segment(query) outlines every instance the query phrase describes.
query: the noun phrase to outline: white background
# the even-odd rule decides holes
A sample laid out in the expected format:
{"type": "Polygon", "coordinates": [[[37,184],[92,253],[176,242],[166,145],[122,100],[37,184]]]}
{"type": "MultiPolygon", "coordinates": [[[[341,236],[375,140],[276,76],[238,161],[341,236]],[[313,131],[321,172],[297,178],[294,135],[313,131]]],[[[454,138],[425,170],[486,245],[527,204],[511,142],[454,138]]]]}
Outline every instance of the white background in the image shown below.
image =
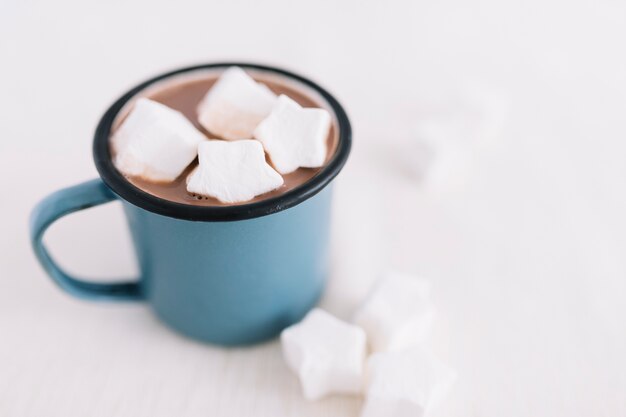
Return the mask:
{"type": "MultiPolygon", "coordinates": [[[[185,340],[161,326],[143,304],[97,304],[74,300],[59,291],[36,264],[27,240],[27,217],[32,206],[48,192],[97,176],[91,158],[91,135],[102,112],[122,92],[147,77],[182,65],[228,59],[240,59],[284,66],[321,82],[343,102],[353,120],[355,148],[348,165],[337,182],[334,217],[333,274],[324,304],[342,317],[348,316],[378,272],[394,267],[430,278],[439,315],[430,345],[437,355],[458,369],[459,381],[437,416],[625,416],[626,404],[626,5],[618,1],[425,2],[363,1],[260,2],[222,1],[189,3],[168,1],[7,1],[0,8],[0,416],[343,416],[358,416],[359,398],[331,398],[314,404],[303,401],[295,379],[282,362],[277,342],[246,349],[222,349],[185,340]],[[419,114],[421,91],[435,94],[465,85],[485,85],[509,103],[509,114],[498,138],[474,154],[471,174],[456,188],[425,187],[405,173],[407,161],[401,147],[419,114]]],[[[112,204],[64,219],[51,229],[47,241],[62,264],[71,271],[98,278],[132,276],[136,271],[120,208],[112,204]]]]}

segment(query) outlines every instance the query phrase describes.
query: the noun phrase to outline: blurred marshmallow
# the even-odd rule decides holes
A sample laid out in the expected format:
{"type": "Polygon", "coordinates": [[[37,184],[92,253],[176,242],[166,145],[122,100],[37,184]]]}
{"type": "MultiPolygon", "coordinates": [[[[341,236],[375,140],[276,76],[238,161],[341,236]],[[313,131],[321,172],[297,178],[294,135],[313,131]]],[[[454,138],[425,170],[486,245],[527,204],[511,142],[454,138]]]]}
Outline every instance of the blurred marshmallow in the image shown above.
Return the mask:
{"type": "Polygon", "coordinates": [[[428,282],[413,276],[390,271],[376,284],[370,294],[354,316],[353,322],[365,330],[371,351],[376,352],[382,351],[401,350],[418,344],[424,341],[431,329],[434,315],[434,309],[429,299],[430,287],[428,282]]]}
{"type": "Polygon", "coordinates": [[[111,139],[114,152],[113,162],[118,170],[125,175],[139,177],[155,182],[170,182],[176,179],[196,157],[198,145],[207,139],[183,114],[157,102],[144,98],[139,98],[133,108],[111,139]]]}
{"type": "Polygon", "coordinates": [[[254,136],[261,142],[271,158],[272,163],[281,174],[287,174],[294,171],[300,167],[311,168],[321,167],[325,162],[327,154],[327,138],[331,123],[330,115],[327,110],[316,108],[304,108],[285,95],[280,95],[274,107],[268,117],[262,121],[254,131],[254,136]]]}
{"type": "Polygon", "coordinates": [[[320,309],[315,309],[307,314],[303,321],[284,330],[281,335],[282,348],[285,359],[291,370],[299,377],[305,398],[312,400],[318,399],[332,393],[356,394],[361,392],[363,387],[363,377],[366,346],[366,336],[362,329],[354,325],[342,321],[320,309]]]}
{"type": "Polygon", "coordinates": [[[274,190],[283,184],[283,178],[266,163],[264,150],[261,144],[255,140],[240,140],[231,142],[218,140],[207,140],[199,145],[198,150],[199,166],[187,177],[187,190],[198,195],[213,197],[225,203],[234,203],[248,201],[258,195],[274,190]]]}
{"type": "Polygon", "coordinates": [[[368,381],[366,391],[366,399],[360,417],[420,417],[426,415],[443,401],[456,380],[456,373],[446,365],[438,360],[428,353],[418,348],[413,348],[407,351],[388,353],[378,353],[371,356],[367,363],[368,381]]]}
{"type": "Polygon", "coordinates": [[[210,132],[228,140],[233,140],[251,138],[254,130],[257,126],[271,111],[276,101],[276,96],[267,86],[252,79],[245,71],[238,67],[231,67],[224,72],[198,105],[197,111],[199,123],[210,132]]]}
{"type": "Polygon", "coordinates": [[[438,187],[452,187],[464,184],[471,170],[474,151],[470,143],[464,142],[460,139],[455,128],[443,122],[434,120],[425,120],[417,123],[413,128],[411,140],[410,149],[404,151],[410,158],[409,171],[413,176],[426,185],[438,187]]]}
{"type": "Polygon", "coordinates": [[[411,118],[412,127],[407,145],[401,148],[402,155],[412,176],[428,187],[456,187],[465,184],[472,173],[472,169],[476,158],[499,137],[508,117],[509,102],[506,97],[496,92],[492,88],[475,84],[467,84],[453,91],[445,92],[445,88],[436,88],[433,94],[422,93],[411,118]]]}

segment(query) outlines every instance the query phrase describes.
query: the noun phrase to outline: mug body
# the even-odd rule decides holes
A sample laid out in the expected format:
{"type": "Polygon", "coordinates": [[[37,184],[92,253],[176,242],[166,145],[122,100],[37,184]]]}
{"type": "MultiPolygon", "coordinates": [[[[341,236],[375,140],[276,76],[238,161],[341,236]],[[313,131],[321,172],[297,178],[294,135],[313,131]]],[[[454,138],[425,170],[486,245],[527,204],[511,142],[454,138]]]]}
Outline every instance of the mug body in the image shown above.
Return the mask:
{"type": "Polygon", "coordinates": [[[142,278],[142,292],[159,318],[175,330],[196,339],[224,345],[250,344],[276,336],[283,328],[300,320],[317,302],[323,290],[328,270],[328,252],[331,188],[327,187],[315,196],[292,208],[269,215],[245,220],[226,222],[192,221],[177,219],[156,214],[127,203],[124,208],[139,261],[142,278]]]}

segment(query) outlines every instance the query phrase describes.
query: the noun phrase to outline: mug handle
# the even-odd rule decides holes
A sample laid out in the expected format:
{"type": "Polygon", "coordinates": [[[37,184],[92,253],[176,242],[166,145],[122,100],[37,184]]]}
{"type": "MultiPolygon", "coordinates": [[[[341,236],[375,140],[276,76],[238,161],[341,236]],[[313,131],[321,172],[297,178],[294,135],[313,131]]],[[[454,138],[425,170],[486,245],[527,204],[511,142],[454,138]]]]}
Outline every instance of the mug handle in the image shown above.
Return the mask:
{"type": "Polygon", "coordinates": [[[111,300],[139,300],[144,298],[139,282],[104,283],[90,282],[73,277],[62,270],[53,260],[43,243],[44,233],[51,224],[60,218],[74,212],[110,202],[118,198],[100,179],[95,179],[53,193],[40,202],[34,209],[30,218],[30,236],[33,249],[40,263],[48,274],[62,289],[79,298],[88,299],[111,300]]]}

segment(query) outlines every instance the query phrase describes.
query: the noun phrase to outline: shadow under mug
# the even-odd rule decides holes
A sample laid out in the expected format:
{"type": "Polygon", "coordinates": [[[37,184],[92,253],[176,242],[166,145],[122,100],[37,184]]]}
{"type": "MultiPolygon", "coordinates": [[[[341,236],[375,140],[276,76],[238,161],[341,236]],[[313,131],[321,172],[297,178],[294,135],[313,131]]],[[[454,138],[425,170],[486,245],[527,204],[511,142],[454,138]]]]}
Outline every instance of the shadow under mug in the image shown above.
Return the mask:
{"type": "Polygon", "coordinates": [[[278,68],[244,63],[217,63],[184,68],[161,75],[144,82],[127,92],[108,109],[97,126],[93,144],[93,156],[100,178],[55,192],[40,202],[32,212],[30,230],[33,249],[43,268],[60,287],[75,296],[86,299],[146,301],[164,323],[188,336],[204,341],[224,345],[250,344],[276,336],[283,328],[301,319],[317,302],[323,290],[328,270],[328,246],[330,219],[331,183],[346,162],[351,146],[351,126],[343,108],[330,94],[310,80],[278,68]],[[318,174],[301,186],[274,198],[248,204],[222,207],[192,206],[161,199],[134,187],[116,170],[111,160],[109,136],[117,116],[127,103],[147,88],[162,80],[203,71],[221,71],[233,64],[252,71],[280,77],[317,95],[330,110],[338,131],[338,144],[332,159],[318,174]],[[112,201],[121,201],[139,262],[140,276],[136,281],[117,283],[88,282],[65,273],[51,258],[42,241],[44,233],[53,222],[67,214],[112,201]]]}

